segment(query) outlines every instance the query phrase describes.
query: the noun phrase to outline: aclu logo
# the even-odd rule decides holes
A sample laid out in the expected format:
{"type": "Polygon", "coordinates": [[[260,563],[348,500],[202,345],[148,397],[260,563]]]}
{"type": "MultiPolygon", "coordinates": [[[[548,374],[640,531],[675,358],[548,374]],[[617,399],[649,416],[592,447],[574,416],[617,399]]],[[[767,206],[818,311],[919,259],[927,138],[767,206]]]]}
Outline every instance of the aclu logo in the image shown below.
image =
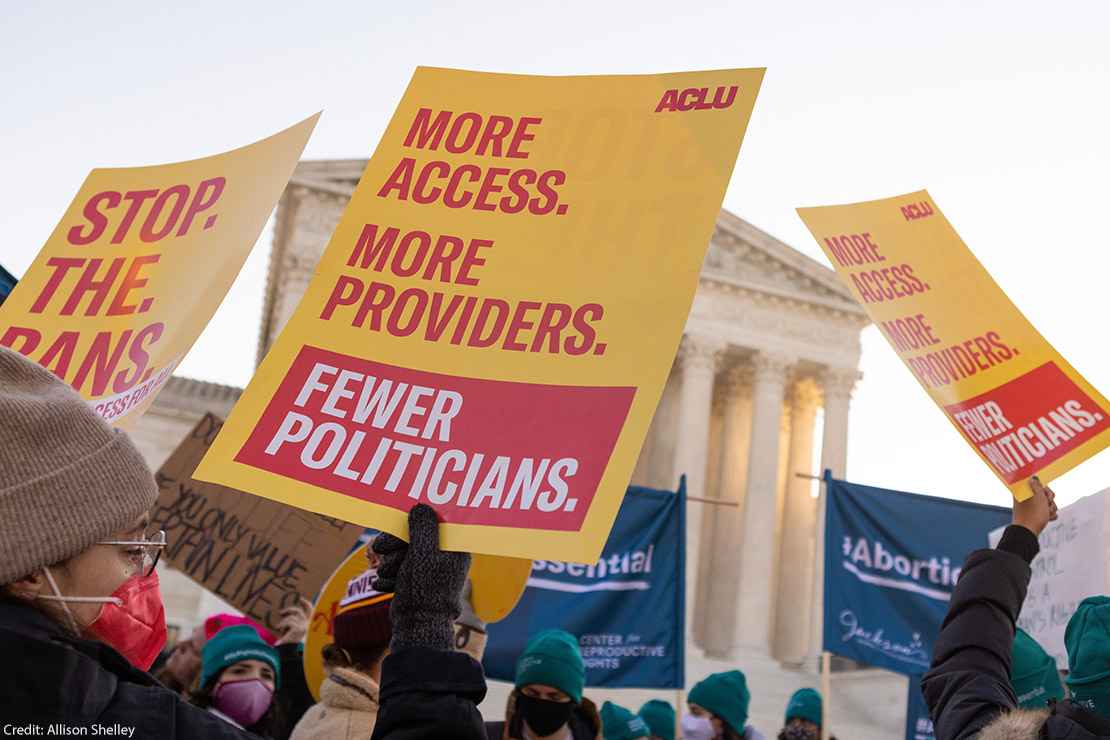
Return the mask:
{"type": "Polygon", "coordinates": [[[732,106],[735,101],[739,86],[717,86],[710,100],[710,88],[706,87],[698,88],[688,88],[683,90],[673,89],[666,90],[655,109],[655,113],[664,112],[682,112],[696,110],[726,109],[732,106]]]}
{"type": "Polygon", "coordinates": [[[636,549],[604,556],[593,565],[539,560],[533,562],[532,575],[527,582],[528,587],[573,593],[582,593],[602,591],[650,590],[651,582],[643,577],[651,574],[654,549],[653,544],[644,549],[636,549]],[[549,578],[548,575],[571,576],[574,580],[549,578]]]}
{"type": "Polygon", "coordinates": [[[904,219],[908,221],[934,216],[935,212],[931,205],[928,201],[920,201],[922,202],[899,207],[904,219]]]}
{"type": "Polygon", "coordinates": [[[843,567],[863,583],[912,592],[940,601],[949,602],[952,589],[958,580],[962,568],[952,566],[949,558],[933,556],[926,560],[912,558],[889,550],[880,542],[858,537],[845,536],[842,543],[843,567]]]}

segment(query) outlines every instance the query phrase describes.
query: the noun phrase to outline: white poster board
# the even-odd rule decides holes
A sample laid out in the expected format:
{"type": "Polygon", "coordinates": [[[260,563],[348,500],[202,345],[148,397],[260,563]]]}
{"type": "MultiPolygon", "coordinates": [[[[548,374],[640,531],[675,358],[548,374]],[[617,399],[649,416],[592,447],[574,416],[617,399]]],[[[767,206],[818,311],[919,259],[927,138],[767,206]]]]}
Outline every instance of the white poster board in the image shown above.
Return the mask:
{"type": "MultiPolygon", "coordinates": [[[[1033,637],[1055,660],[1059,668],[1067,669],[1067,658],[1064,641],[1066,627],[1079,602],[1088,596],[1109,593],[1106,563],[1110,555],[1106,533],[1110,523],[1106,520],[1110,510],[1105,504],[1110,488],[1102,492],[1085,497],[1060,510],[1058,520],[1050,524],[1039,537],[1040,553],[1032,564],[1032,578],[1017,624],[1033,637]]],[[[1004,528],[990,532],[990,545],[996,547],[1004,528]]]]}

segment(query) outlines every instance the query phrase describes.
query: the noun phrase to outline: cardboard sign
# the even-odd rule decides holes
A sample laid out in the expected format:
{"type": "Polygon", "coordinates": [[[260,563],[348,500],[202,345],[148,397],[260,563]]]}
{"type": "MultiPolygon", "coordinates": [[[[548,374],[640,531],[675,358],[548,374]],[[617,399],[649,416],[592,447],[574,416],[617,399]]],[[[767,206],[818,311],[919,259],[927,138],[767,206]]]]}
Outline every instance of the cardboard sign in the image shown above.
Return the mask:
{"type": "Polygon", "coordinates": [[[116,426],[132,428],[205,327],[234,281],[284,188],[320,114],[250,146],[206,158],[158,166],[93,170],[30,268],[0,307],[0,343],[33,359],[76,388],[99,414],[116,426]]]}
{"type": "Polygon", "coordinates": [[[1034,474],[1049,482],[1110,445],[1110,406],[1105,398],[1063,359],[1017,309],[967,247],[925,190],[892,198],[849,205],[797,209],[801,217],[841,277],[912,373],[962,436],[1019,501],[1031,495],[1026,481],[1034,474]]]}
{"type": "Polygon", "coordinates": [[[153,527],[166,530],[168,544],[162,557],[197,583],[272,630],[277,630],[281,609],[297,604],[298,596],[312,600],[336,566],[353,548],[364,528],[224,487],[194,480],[191,475],[224,422],[217,417],[207,413],[156,474],[160,495],[151,514],[153,527]]]}
{"type": "Polygon", "coordinates": [[[419,67],[365,172],[301,303],[234,410],[197,476],[407,537],[406,512],[421,501],[438,509],[445,549],[585,562],[596,561],[611,527],[678,346],[713,227],[762,78],[760,69],[619,77],[535,77],[419,67]]]}
{"type": "MultiPolygon", "coordinates": [[[[1110,543],[1106,535],[1110,522],[1110,509],[1105,505],[1110,489],[1098,494],[1087,496],[1060,510],[1057,521],[1050,523],[1039,537],[1040,552],[1031,564],[1032,575],[1017,623],[1052,656],[1060,669],[1067,669],[1068,663],[1064,639],[1066,628],[1080,601],[1089,596],[1108,592],[1107,548],[1110,543]]],[[[995,548],[1004,531],[1003,527],[990,532],[990,546],[995,548]]]]}

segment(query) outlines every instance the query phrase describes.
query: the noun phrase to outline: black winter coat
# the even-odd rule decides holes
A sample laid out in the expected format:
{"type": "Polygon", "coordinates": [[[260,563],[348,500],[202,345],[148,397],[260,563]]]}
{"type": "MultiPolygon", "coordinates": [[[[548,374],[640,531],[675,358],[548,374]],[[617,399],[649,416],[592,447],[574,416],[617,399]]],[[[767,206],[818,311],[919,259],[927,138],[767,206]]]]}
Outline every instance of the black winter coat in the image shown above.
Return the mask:
{"type": "MultiPolygon", "coordinates": [[[[1015,708],[1017,701],[1009,678],[1015,626],[1031,576],[1030,564],[1039,550],[1037,539],[1027,528],[1013,525],[1007,528],[996,550],[980,550],[971,554],[966,561],[935,646],[931,670],[922,678],[922,691],[930,710],[937,740],[970,740],[1002,714],[1015,708]]],[[[1053,707],[1039,735],[1045,740],[1093,740],[1110,737],[1110,722],[1070,702],[1060,702],[1053,707]]]]}
{"type": "Polygon", "coordinates": [[[0,651],[4,669],[0,675],[0,715],[4,723],[18,726],[39,725],[44,731],[51,724],[85,727],[89,736],[95,735],[94,726],[133,728],[132,739],[187,740],[209,738],[216,740],[257,740],[256,736],[237,729],[205,710],[191,705],[146,673],[135,668],[114,649],[100,642],[74,638],[44,614],[29,606],[0,601],[0,651]]]}
{"type": "Polygon", "coordinates": [[[446,740],[486,740],[485,726],[476,706],[485,698],[486,688],[484,673],[480,664],[466,653],[418,647],[410,647],[391,654],[383,661],[378,714],[371,740],[413,740],[431,738],[446,740]]]}
{"type": "Polygon", "coordinates": [[[276,740],[286,740],[290,737],[295,726],[311,706],[316,703],[308,688],[303,666],[303,646],[299,644],[283,644],[276,647],[279,656],[281,668],[281,682],[274,699],[280,704],[285,724],[284,730],[276,740]]]}

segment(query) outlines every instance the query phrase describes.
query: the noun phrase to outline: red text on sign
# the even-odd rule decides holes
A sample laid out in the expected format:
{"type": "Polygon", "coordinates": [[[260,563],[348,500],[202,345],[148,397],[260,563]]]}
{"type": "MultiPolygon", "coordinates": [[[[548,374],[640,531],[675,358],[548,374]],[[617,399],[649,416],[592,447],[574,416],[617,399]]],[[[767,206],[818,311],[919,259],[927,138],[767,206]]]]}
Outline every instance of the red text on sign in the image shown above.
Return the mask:
{"type": "Polygon", "coordinates": [[[43,343],[43,334],[35,328],[10,326],[0,338],[0,344],[33,359],[80,391],[87,390],[87,395],[98,396],[110,391],[117,393],[123,392],[148,379],[154,370],[150,366],[150,349],[161,337],[165,328],[163,323],[157,321],[138,330],[126,329],[116,336],[110,331],[91,332],[62,331],[49,343],[43,343]]]}
{"type": "Polygon", "coordinates": [[[735,101],[739,86],[717,86],[714,91],[711,100],[709,87],[666,90],[656,107],[654,112],[682,112],[696,110],[726,109],[732,106],[735,101]]]}
{"type": "Polygon", "coordinates": [[[901,213],[907,221],[925,218],[934,215],[935,212],[931,205],[928,201],[921,201],[920,203],[912,204],[900,207],[901,213]]]}
{"type": "Polygon", "coordinates": [[[921,384],[927,388],[943,387],[990,369],[1019,356],[1020,352],[1003,341],[998,332],[988,331],[983,334],[939,350],[934,350],[904,358],[921,384]]]}
{"type": "MultiPolygon", "coordinates": [[[[135,224],[139,223],[139,238],[144,242],[155,242],[172,235],[180,237],[189,233],[199,215],[216,204],[226,185],[225,177],[217,177],[201,181],[195,188],[187,184],[180,184],[162,189],[150,189],[122,192],[104,191],[91,196],[81,211],[86,222],[71,227],[67,233],[68,243],[80,246],[98,241],[110,227],[114,227],[110,243],[119,244],[126,238],[135,224]]],[[[209,213],[203,221],[202,229],[212,228],[217,218],[209,213]]]]}

